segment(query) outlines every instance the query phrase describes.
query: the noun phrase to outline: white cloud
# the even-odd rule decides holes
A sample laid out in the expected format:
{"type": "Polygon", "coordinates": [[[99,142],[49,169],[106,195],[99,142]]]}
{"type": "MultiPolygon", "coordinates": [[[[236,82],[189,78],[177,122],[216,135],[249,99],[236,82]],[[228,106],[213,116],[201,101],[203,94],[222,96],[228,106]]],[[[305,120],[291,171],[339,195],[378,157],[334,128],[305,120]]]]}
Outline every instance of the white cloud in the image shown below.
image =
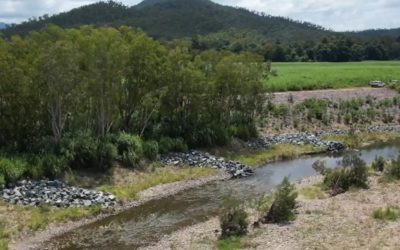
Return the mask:
{"type": "MultiPolygon", "coordinates": [[[[244,7],[253,10],[262,11],[268,14],[289,17],[293,19],[311,22],[335,30],[359,30],[373,28],[395,28],[400,27],[400,0],[338,0],[334,1],[330,0],[214,0],[216,2],[227,5],[244,7]]],[[[52,14],[68,10],[82,5],[96,2],[98,0],[69,0],[65,1],[61,0],[0,0],[0,22],[17,23],[32,17],[37,17],[46,14],[52,14]]],[[[137,4],[141,0],[118,0],[127,5],[132,5],[137,4]]]]}

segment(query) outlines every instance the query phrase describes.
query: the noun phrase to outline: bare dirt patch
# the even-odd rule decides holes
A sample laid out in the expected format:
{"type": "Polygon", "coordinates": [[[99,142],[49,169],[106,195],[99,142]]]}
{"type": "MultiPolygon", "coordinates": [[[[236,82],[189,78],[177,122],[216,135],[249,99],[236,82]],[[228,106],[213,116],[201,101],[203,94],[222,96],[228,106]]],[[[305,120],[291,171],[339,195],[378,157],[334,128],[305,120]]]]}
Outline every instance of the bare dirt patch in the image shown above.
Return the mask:
{"type": "Polygon", "coordinates": [[[274,98],[274,103],[283,104],[288,103],[289,97],[292,96],[294,103],[299,103],[305,100],[314,98],[319,99],[328,99],[333,101],[346,100],[363,97],[372,96],[378,100],[382,100],[387,98],[391,98],[395,97],[399,95],[397,91],[392,89],[386,88],[351,88],[347,89],[320,90],[310,91],[306,91],[284,92],[277,92],[273,94],[274,98]]]}

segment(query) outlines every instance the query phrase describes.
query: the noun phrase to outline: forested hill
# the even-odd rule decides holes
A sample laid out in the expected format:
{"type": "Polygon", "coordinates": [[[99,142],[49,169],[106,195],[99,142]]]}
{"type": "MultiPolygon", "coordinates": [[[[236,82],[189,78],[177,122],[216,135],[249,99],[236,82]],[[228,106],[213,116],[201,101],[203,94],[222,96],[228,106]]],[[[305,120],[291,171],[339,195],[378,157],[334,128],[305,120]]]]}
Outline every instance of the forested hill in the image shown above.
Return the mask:
{"type": "Polygon", "coordinates": [[[7,24],[5,23],[0,22],[0,29],[3,29],[7,27],[7,24]]]}
{"type": "Polygon", "coordinates": [[[128,7],[111,1],[107,2],[100,2],[74,9],[68,12],[62,13],[52,16],[44,16],[37,19],[32,19],[21,24],[9,28],[4,31],[5,36],[10,36],[16,34],[25,35],[31,31],[40,29],[49,23],[53,23],[62,27],[76,27],[82,25],[89,24],[101,26],[107,25],[112,26],[118,26],[124,24],[142,28],[145,32],[154,37],[164,39],[169,39],[185,37],[192,37],[196,35],[203,35],[223,31],[229,28],[233,28],[252,31],[260,34],[268,39],[285,41],[298,40],[296,41],[309,40],[315,38],[319,38],[330,33],[321,27],[307,23],[297,22],[286,18],[269,16],[251,12],[247,10],[231,7],[219,5],[208,0],[146,0],[136,6],[128,7]]]}

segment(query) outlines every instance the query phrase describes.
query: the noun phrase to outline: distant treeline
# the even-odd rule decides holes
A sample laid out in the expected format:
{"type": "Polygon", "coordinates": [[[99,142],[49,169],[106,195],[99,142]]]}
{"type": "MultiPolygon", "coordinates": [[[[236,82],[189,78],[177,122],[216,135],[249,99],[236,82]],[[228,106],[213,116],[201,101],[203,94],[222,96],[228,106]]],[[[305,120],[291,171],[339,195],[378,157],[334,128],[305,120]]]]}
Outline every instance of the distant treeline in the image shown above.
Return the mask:
{"type": "Polygon", "coordinates": [[[282,42],[278,41],[272,42],[267,40],[262,36],[253,32],[232,29],[227,31],[212,34],[205,36],[198,36],[192,39],[186,39],[187,43],[193,50],[198,51],[213,49],[218,50],[228,50],[237,53],[248,51],[262,56],[267,60],[278,62],[313,61],[328,62],[342,62],[368,60],[393,60],[400,59],[400,38],[387,37],[371,39],[372,38],[362,38],[352,37],[348,35],[342,35],[328,36],[316,41],[298,42],[282,42]]]}

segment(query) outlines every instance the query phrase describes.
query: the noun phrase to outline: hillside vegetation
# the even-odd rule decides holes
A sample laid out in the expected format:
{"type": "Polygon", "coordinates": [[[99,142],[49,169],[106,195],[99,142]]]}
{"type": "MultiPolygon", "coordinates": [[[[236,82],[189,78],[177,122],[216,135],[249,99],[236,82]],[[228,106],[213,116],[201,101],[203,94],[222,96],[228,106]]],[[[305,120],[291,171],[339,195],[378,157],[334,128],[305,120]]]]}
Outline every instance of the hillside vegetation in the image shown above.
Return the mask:
{"type": "Polygon", "coordinates": [[[12,27],[4,32],[7,37],[13,34],[26,35],[28,32],[41,29],[47,24],[52,23],[65,28],[89,24],[118,26],[122,24],[139,27],[152,37],[167,39],[209,34],[231,28],[253,30],[271,39],[290,40],[303,40],[308,36],[320,37],[324,34],[329,33],[322,28],[311,24],[298,22],[285,18],[261,15],[242,9],[219,5],[207,0],[170,0],[160,1],[146,0],[137,6],[128,7],[112,1],[104,2],[100,2],[75,9],[68,12],[57,14],[53,16],[44,16],[37,19],[32,19],[19,25],[12,27]]]}
{"type": "Polygon", "coordinates": [[[195,53],[207,50],[228,50],[235,53],[250,52],[263,56],[265,60],[284,62],[285,61],[326,61],[339,62],[369,60],[400,59],[400,29],[382,30],[370,30],[362,32],[351,32],[343,33],[330,31],[319,26],[282,17],[276,17],[249,10],[220,5],[208,0],[146,0],[135,6],[129,7],[112,1],[96,3],[51,16],[46,15],[38,18],[31,19],[18,25],[14,25],[3,31],[6,38],[15,35],[26,35],[30,32],[39,30],[51,23],[64,28],[77,27],[84,25],[105,26],[119,27],[123,25],[139,28],[152,37],[164,42],[168,46],[183,45],[195,53]]]}

